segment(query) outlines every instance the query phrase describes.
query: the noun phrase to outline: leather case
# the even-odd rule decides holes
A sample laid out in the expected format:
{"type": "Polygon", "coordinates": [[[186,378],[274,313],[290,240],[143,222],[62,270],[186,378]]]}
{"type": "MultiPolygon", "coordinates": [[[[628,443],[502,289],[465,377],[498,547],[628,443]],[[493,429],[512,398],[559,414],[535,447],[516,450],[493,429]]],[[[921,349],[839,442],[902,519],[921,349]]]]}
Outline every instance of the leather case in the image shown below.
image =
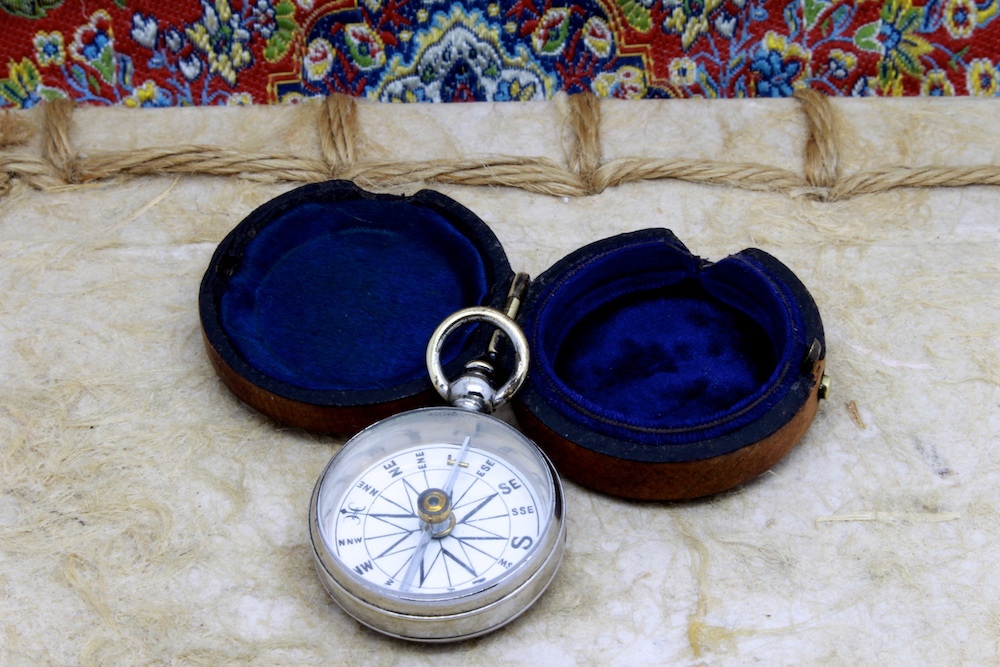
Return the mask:
{"type": "MultiPolygon", "coordinates": [[[[300,187],[262,205],[241,222],[219,245],[202,280],[199,303],[203,332],[209,358],[226,385],[243,401],[279,422],[317,432],[347,433],[357,431],[386,416],[434,402],[437,397],[429,382],[424,361],[425,347],[436,326],[454,311],[477,304],[501,308],[513,275],[503,250],[492,231],[466,208],[442,194],[424,190],[411,197],[371,194],[343,180],[300,187]]],[[[462,332],[449,340],[442,359],[446,371],[456,374],[486,343],[462,332]]]]}
{"type": "Polygon", "coordinates": [[[636,499],[677,499],[698,497],[726,490],[769,469],[802,437],[815,415],[825,362],[823,326],[815,303],[804,286],[788,268],[762,250],[748,249],[714,263],[695,257],[669,230],[653,229],[608,238],[577,250],[540,275],[528,291],[522,323],[534,357],[527,383],[515,399],[515,411],[524,431],[542,447],[565,476],[606,493],[636,499]]]}
{"type": "MultiPolygon", "coordinates": [[[[748,249],[714,263],[696,257],[667,229],[651,229],[607,238],[576,250],[532,282],[518,318],[531,344],[532,364],[526,385],[514,399],[514,411],[524,432],[545,450],[563,475],[597,490],[622,497],[655,500],[691,498],[726,490],[767,470],[802,437],[815,415],[825,360],[825,345],[819,312],[807,290],[788,268],[762,250],[748,249]]],[[[234,229],[219,246],[201,283],[200,308],[208,356],[228,387],[243,401],[280,422],[319,432],[351,433],[393,413],[441,401],[428,380],[423,355],[432,331],[448,314],[473,304],[501,308],[513,275],[502,247],[487,226],[467,209],[442,194],[424,190],[411,197],[370,194],[345,181],[301,187],[259,207],[234,229]]],[[[446,372],[457,377],[464,363],[484,352],[490,332],[470,329],[450,338],[443,356],[446,372]]]]}

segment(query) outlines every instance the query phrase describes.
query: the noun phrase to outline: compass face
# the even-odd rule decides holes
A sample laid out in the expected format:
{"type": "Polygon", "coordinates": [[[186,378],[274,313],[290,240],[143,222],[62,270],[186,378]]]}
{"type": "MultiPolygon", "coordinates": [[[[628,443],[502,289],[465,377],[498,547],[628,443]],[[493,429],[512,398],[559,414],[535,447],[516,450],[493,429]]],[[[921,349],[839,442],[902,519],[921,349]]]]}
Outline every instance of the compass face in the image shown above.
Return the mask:
{"type": "Polygon", "coordinates": [[[488,415],[452,407],[431,407],[394,415],[358,433],[330,460],[316,484],[310,507],[310,533],[318,575],[332,597],[349,614],[367,626],[398,638],[435,642],[460,640],[492,631],[519,616],[540,596],[557,572],[565,546],[565,513],[561,483],[551,463],[531,441],[505,422],[488,415]]]}
{"type": "Polygon", "coordinates": [[[462,594],[488,587],[532,554],[549,519],[549,510],[543,505],[528,478],[510,462],[492,452],[477,447],[474,437],[470,439],[412,446],[375,461],[343,488],[339,496],[333,494],[319,518],[320,531],[327,548],[346,568],[365,583],[405,597],[424,598],[462,594]],[[445,516],[437,535],[418,514],[421,494],[432,489],[445,489],[450,505],[450,516],[445,516]]]}

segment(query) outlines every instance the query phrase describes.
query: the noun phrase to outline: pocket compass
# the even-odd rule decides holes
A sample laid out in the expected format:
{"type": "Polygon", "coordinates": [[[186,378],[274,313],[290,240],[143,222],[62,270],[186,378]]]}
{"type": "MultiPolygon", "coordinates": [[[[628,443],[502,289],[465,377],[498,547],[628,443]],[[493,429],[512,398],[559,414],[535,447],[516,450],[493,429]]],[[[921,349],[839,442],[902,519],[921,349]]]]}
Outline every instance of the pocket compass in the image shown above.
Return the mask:
{"type": "Polygon", "coordinates": [[[563,487],[553,466],[532,441],[508,424],[488,414],[511,398],[527,376],[529,353],[526,339],[512,318],[520,299],[509,297],[507,314],[484,307],[467,308],[450,316],[434,331],[426,353],[431,382],[452,407],[423,408],[388,417],[355,435],[329,462],[316,484],[310,507],[310,532],[318,574],[332,597],[350,615],[371,628],[399,638],[431,642],[455,641],[487,633],[515,619],[543,593],[560,566],[565,540],[563,487]],[[467,363],[463,376],[452,382],[445,377],[440,359],[443,342],[458,326],[480,321],[497,327],[487,357],[467,363]],[[514,372],[498,390],[492,387],[493,365],[500,330],[510,339],[516,359],[514,372]]]}

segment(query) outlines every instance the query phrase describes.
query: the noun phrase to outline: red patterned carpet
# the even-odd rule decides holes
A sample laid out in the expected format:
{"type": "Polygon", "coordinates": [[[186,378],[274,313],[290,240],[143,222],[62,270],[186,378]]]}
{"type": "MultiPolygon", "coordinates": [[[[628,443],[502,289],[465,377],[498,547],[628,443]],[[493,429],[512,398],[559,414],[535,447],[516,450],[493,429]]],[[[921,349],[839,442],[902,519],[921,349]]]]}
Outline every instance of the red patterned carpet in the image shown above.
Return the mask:
{"type": "Polygon", "coordinates": [[[546,99],[558,92],[592,91],[602,98],[733,97],[785,97],[804,86],[838,96],[960,95],[996,96],[1000,39],[997,0],[962,0],[838,2],[834,0],[771,1],[735,0],[591,0],[562,4],[552,0],[509,0],[462,2],[426,0],[139,0],[0,0],[4,38],[0,43],[0,106],[29,107],[43,100],[68,97],[82,104],[144,106],[207,105],[288,102],[339,92],[380,101],[492,101],[546,99]]]}

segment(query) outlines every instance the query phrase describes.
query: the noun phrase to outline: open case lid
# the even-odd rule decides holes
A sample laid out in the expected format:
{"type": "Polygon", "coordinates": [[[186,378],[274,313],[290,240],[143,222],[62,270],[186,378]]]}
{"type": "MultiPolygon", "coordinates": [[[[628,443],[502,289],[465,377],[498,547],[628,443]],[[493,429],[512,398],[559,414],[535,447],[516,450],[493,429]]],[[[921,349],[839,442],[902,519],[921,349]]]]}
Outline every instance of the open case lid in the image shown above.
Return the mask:
{"type": "MultiPolygon", "coordinates": [[[[446,196],[426,190],[409,197],[368,193],[348,182],[335,181],[300,187],[262,205],[243,220],[219,245],[202,280],[199,303],[203,332],[210,360],[227,386],[244,402],[280,422],[318,432],[354,432],[388,415],[437,401],[423,362],[427,342],[435,327],[455,310],[475,305],[501,307],[513,275],[504,252],[491,230],[475,214],[446,196]]],[[[447,372],[458,373],[464,362],[486,347],[481,334],[468,333],[452,336],[442,358],[447,372]]]]}
{"type": "Polygon", "coordinates": [[[534,356],[527,383],[514,402],[521,427],[547,452],[564,476],[612,495],[642,499],[674,499],[698,497],[728,489],[767,470],[801,438],[815,414],[825,355],[823,328],[815,303],[803,285],[788,268],[762,250],[748,249],[713,264],[695,256],[668,230],[652,229],[604,239],[573,252],[538,277],[529,290],[520,318],[534,356]]]}

